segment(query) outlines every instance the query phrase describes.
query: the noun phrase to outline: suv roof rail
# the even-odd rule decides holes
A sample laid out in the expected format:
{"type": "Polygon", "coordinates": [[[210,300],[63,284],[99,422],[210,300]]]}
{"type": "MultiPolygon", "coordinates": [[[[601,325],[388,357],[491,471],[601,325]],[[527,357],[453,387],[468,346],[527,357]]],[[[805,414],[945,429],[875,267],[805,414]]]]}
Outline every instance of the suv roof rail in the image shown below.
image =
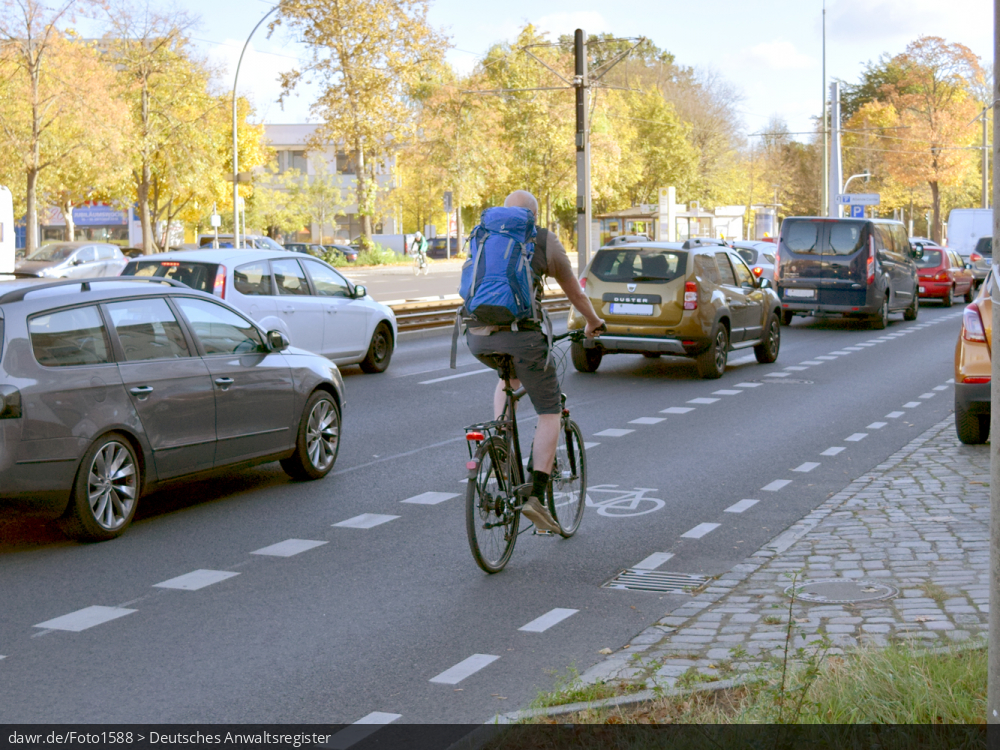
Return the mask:
{"type": "Polygon", "coordinates": [[[175,280],[161,277],[116,276],[118,277],[101,277],[81,280],[75,279],[69,279],[34,285],[25,286],[0,296],[0,304],[22,301],[27,294],[38,290],[68,286],[79,285],[81,292],[91,291],[91,283],[102,283],[123,281],[138,282],[159,283],[181,288],[189,289],[190,287],[175,280]]]}
{"type": "Polygon", "coordinates": [[[722,240],[714,238],[707,238],[698,237],[694,238],[690,238],[684,242],[682,248],[688,250],[703,246],[723,246],[728,247],[728,244],[722,240]]]}

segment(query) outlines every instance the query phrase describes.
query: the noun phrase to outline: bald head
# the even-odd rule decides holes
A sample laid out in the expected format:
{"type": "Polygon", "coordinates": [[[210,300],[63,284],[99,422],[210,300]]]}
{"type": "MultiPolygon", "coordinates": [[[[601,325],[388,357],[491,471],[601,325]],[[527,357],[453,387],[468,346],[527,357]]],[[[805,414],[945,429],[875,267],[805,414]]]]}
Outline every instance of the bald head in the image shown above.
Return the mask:
{"type": "Polygon", "coordinates": [[[507,196],[504,202],[504,207],[516,207],[525,208],[531,211],[533,215],[537,217],[538,213],[538,203],[535,197],[530,193],[524,190],[516,190],[507,196]]]}

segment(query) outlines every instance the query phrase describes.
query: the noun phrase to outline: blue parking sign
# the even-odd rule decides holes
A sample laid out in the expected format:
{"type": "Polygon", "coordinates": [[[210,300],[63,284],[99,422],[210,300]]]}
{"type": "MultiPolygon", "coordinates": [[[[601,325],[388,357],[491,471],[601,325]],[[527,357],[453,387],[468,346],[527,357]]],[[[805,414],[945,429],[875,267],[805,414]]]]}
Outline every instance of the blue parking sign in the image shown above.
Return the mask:
{"type": "Polygon", "coordinates": [[[850,205],[851,210],[850,215],[853,218],[865,218],[865,205],[850,205]]]}

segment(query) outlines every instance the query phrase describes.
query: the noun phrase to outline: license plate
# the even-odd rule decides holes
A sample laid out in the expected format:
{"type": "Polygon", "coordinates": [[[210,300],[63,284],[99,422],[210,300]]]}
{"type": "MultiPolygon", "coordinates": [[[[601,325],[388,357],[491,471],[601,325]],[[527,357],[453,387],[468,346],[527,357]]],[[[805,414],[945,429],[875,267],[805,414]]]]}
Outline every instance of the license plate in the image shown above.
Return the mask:
{"type": "Polygon", "coordinates": [[[984,259],[987,266],[991,266],[992,261],[991,258],[986,258],[984,259]]]}
{"type": "Polygon", "coordinates": [[[784,290],[784,296],[787,298],[800,298],[813,299],[816,295],[816,289],[800,289],[788,288],[784,290]]]}
{"type": "Polygon", "coordinates": [[[630,315],[653,316],[653,305],[649,304],[613,303],[610,304],[611,314],[630,315]]]}
{"type": "Polygon", "coordinates": [[[919,286],[918,289],[919,293],[924,293],[925,291],[925,287],[921,286],[919,286]]]}

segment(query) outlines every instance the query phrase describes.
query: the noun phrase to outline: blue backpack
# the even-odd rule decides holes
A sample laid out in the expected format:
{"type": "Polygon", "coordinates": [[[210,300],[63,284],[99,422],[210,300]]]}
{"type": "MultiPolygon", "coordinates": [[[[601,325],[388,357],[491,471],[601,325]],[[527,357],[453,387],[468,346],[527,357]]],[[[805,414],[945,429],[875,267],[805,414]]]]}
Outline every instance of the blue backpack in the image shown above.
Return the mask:
{"type": "Polygon", "coordinates": [[[479,225],[474,228],[469,238],[469,259],[463,264],[459,293],[464,301],[465,316],[482,325],[508,325],[527,320],[540,320],[535,295],[535,281],[531,266],[537,232],[532,214],[528,209],[512,207],[493,207],[483,211],[479,225]]]}

